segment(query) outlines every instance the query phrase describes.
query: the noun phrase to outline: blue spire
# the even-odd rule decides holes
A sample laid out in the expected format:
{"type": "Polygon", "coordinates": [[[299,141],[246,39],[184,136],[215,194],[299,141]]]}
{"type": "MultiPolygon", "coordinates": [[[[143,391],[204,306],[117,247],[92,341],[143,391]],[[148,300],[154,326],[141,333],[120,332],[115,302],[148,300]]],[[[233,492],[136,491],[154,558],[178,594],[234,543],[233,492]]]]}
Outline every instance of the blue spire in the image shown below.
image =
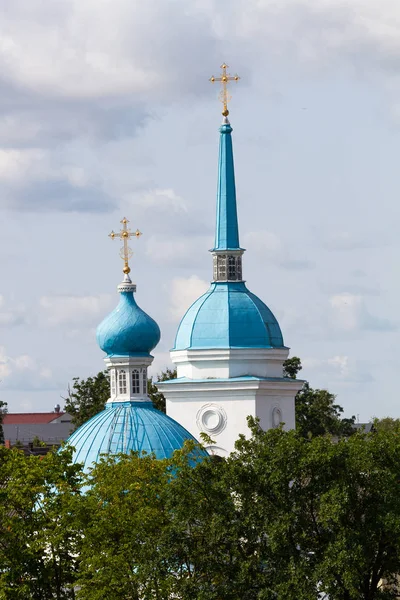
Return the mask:
{"type": "Polygon", "coordinates": [[[232,128],[227,118],[224,116],[224,121],[219,130],[220,135],[217,199],[216,230],[215,237],[215,245],[212,251],[221,250],[236,250],[240,249],[237,213],[235,180],[232,141],[231,134],[232,128]]]}

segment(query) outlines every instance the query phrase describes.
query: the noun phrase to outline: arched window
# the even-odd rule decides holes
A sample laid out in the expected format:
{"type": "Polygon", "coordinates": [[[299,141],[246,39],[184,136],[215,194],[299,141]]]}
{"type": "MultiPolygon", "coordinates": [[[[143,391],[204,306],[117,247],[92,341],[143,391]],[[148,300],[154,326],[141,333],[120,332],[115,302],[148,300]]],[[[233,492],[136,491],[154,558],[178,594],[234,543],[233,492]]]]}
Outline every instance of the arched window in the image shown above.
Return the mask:
{"type": "Polygon", "coordinates": [[[127,392],[127,387],[126,374],[125,370],[120,370],[118,374],[118,388],[119,394],[126,394],[127,392]]]}
{"type": "Polygon", "coordinates": [[[114,368],[111,372],[111,395],[114,396],[115,396],[116,392],[116,381],[115,372],[114,368]]]}
{"type": "Polygon", "coordinates": [[[219,256],[215,255],[213,257],[213,277],[216,282],[218,279],[218,257],[219,256]]]}
{"type": "Polygon", "coordinates": [[[242,258],[243,257],[239,256],[237,258],[237,280],[240,281],[242,280],[242,258]]]}
{"type": "Polygon", "coordinates": [[[148,369],[144,368],[142,370],[142,383],[143,387],[142,392],[145,396],[147,393],[147,370],[148,369]]]}
{"type": "Polygon", "coordinates": [[[132,371],[132,393],[135,394],[139,394],[140,392],[140,384],[139,371],[136,369],[132,371]]]}
{"type": "Polygon", "coordinates": [[[226,255],[218,255],[218,280],[222,280],[222,281],[226,280],[226,255]]]}
{"type": "Polygon", "coordinates": [[[236,280],[237,276],[236,275],[236,257],[234,256],[229,256],[228,259],[228,280],[236,280]]]}

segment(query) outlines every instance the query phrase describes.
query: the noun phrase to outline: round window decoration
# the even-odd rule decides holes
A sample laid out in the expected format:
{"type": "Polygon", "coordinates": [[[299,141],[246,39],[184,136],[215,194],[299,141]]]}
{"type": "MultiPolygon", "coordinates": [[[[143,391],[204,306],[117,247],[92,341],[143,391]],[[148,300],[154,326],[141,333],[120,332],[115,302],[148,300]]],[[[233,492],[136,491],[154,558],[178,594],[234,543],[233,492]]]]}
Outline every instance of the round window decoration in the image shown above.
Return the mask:
{"type": "Polygon", "coordinates": [[[279,407],[274,407],[272,411],[272,424],[273,428],[276,428],[281,424],[282,420],[282,413],[279,407]]]}
{"type": "Polygon", "coordinates": [[[198,429],[214,435],[219,433],[225,428],[227,420],[226,414],[223,408],[215,404],[205,404],[198,412],[196,418],[198,429]]]}

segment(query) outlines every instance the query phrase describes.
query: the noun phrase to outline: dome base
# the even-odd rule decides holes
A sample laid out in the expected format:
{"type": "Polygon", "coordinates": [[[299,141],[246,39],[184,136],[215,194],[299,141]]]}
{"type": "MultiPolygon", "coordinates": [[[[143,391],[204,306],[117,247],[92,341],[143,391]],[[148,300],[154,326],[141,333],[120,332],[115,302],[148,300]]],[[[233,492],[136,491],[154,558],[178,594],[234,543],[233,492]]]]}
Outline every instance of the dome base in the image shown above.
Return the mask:
{"type": "Polygon", "coordinates": [[[247,376],[264,377],[283,377],[283,362],[288,358],[289,348],[254,348],[202,349],[174,350],[170,353],[172,362],[177,366],[177,378],[184,377],[192,379],[227,378],[247,376]]]}

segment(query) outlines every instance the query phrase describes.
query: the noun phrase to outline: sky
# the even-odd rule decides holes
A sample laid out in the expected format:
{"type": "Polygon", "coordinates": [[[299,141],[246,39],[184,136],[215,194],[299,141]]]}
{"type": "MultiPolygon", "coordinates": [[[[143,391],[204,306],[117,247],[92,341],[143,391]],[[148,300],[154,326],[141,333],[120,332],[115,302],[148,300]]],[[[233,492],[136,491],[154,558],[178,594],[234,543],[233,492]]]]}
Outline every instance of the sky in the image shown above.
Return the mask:
{"type": "Polygon", "coordinates": [[[212,274],[211,248],[213,240],[220,112],[217,87],[208,80],[225,60],[242,79],[231,86],[230,119],[232,123],[241,245],[247,249],[242,263],[247,286],[275,312],[292,355],[302,357],[302,375],[313,386],[334,392],[346,415],[366,421],[375,416],[400,416],[396,379],[400,339],[399,216],[400,180],[398,161],[400,146],[400,2],[394,0],[58,0],[0,0],[0,399],[8,402],[10,411],[49,411],[65,396],[73,377],[85,378],[104,369],[103,354],[96,344],[95,327],[119,301],[116,288],[122,277],[118,242],[107,237],[125,215],[144,235],[133,241],[132,278],[138,287],[137,301],[160,325],[163,339],[154,351],[153,375],[170,365],[169,353],[179,321],[190,304],[208,287],[212,274]]]}

